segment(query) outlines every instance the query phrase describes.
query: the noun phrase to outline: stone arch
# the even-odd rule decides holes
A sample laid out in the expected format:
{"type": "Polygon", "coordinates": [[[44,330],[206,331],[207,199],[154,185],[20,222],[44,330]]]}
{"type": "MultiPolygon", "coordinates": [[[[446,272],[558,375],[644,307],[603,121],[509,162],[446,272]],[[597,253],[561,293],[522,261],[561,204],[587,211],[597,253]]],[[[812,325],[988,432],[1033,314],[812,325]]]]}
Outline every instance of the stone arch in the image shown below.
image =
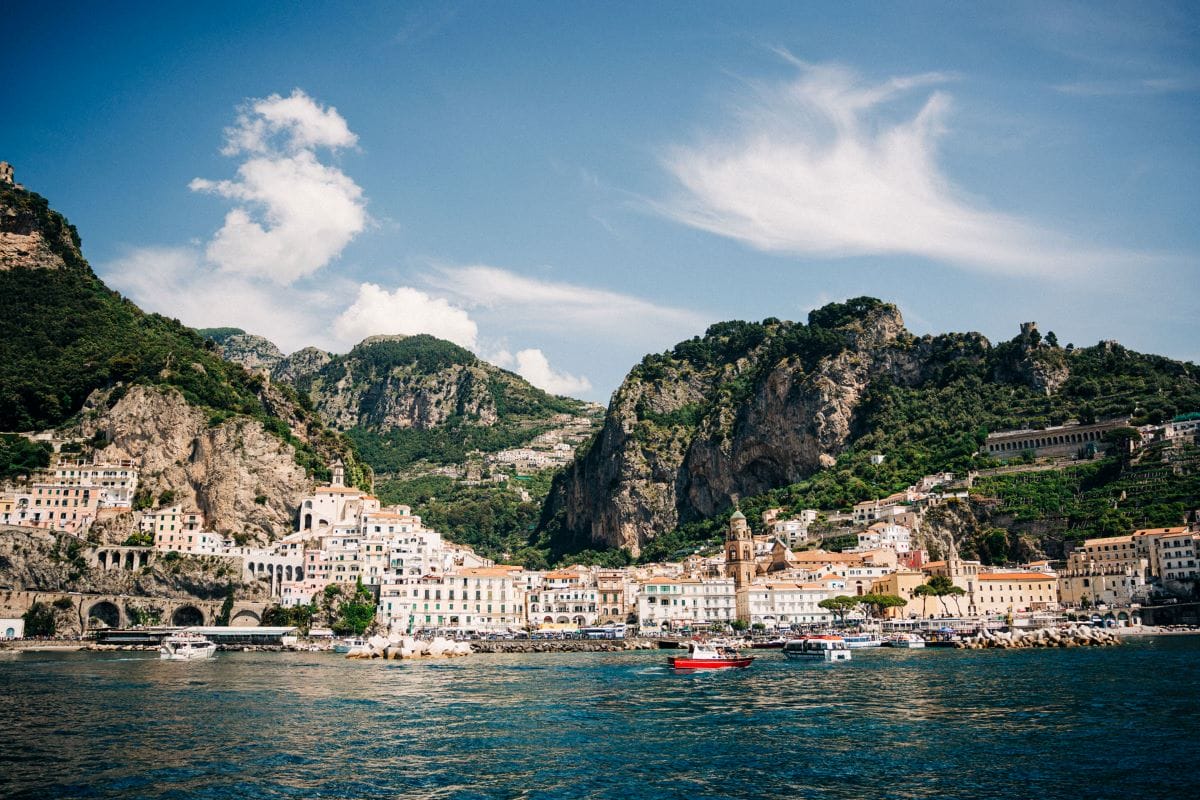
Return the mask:
{"type": "Polygon", "coordinates": [[[293,581],[293,566],[289,564],[285,569],[285,580],[289,581],[293,581]]]}
{"type": "Polygon", "coordinates": [[[204,625],[205,619],[203,612],[195,606],[191,605],[181,605],[173,612],[171,620],[173,625],[178,626],[197,626],[204,625]]]}
{"type": "Polygon", "coordinates": [[[259,614],[253,610],[248,608],[241,610],[234,614],[230,621],[230,625],[234,627],[257,627],[261,625],[261,618],[259,614]]]}
{"type": "Polygon", "coordinates": [[[570,619],[566,616],[561,616],[556,620],[560,624],[570,624],[570,619]]]}
{"type": "Polygon", "coordinates": [[[127,551],[125,555],[125,570],[132,571],[135,567],[135,553],[132,551],[127,551]]]}
{"type": "Polygon", "coordinates": [[[121,613],[119,607],[113,603],[108,601],[100,601],[95,603],[88,609],[87,616],[89,623],[93,618],[98,620],[105,627],[109,627],[116,628],[121,626],[121,613]]]}
{"type": "Polygon", "coordinates": [[[97,562],[99,567],[103,572],[106,568],[107,564],[107,555],[106,551],[101,550],[97,552],[97,562]]]}
{"type": "Polygon", "coordinates": [[[574,623],[579,626],[583,626],[587,623],[585,617],[581,616],[575,616],[573,620],[574,623]]]}
{"type": "Polygon", "coordinates": [[[313,518],[311,513],[304,514],[304,520],[302,528],[304,530],[310,530],[312,527],[312,522],[313,518]]]}

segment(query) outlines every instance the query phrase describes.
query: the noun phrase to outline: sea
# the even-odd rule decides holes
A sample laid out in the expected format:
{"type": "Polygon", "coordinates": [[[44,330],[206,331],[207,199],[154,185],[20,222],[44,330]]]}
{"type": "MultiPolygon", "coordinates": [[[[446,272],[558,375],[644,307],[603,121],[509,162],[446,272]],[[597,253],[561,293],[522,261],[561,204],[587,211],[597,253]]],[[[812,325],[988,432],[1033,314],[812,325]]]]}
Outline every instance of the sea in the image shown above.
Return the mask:
{"type": "Polygon", "coordinates": [[[1130,639],[1120,647],[1014,651],[858,650],[850,663],[791,662],[768,650],[746,670],[676,673],[666,667],[667,652],[480,655],[439,661],[358,661],[318,653],[220,653],[211,662],[163,662],[150,652],[0,653],[0,798],[612,798],[616,800],[728,798],[1073,798],[1193,798],[1200,785],[1200,636],[1161,636],[1130,639]]]}

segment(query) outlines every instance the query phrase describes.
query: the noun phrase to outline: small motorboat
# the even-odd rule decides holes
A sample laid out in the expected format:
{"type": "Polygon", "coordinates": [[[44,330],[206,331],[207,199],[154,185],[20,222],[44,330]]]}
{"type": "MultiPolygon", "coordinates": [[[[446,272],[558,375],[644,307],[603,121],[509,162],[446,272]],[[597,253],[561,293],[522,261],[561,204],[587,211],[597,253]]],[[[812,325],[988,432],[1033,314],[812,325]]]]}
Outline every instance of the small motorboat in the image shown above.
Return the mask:
{"type": "Polygon", "coordinates": [[[751,656],[741,656],[735,649],[717,646],[711,643],[702,641],[692,641],[687,643],[688,652],[686,656],[673,657],[668,659],[669,666],[677,670],[744,668],[749,667],[755,658],[751,656]]]}
{"type": "Polygon", "coordinates": [[[857,633],[853,634],[846,634],[842,637],[847,647],[854,649],[879,647],[883,646],[884,642],[883,638],[877,633],[857,633]]]}
{"type": "Polygon", "coordinates": [[[333,651],[338,654],[355,655],[361,655],[370,651],[370,646],[368,642],[365,638],[357,637],[352,637],[338,640],[334,644],[333,651]]]}
{"type": "Polygon", "coordinates": [[[886,643],[888,647],[910,649],[922,649],[926,647],[926,642],[922,637],[915,633],[900,633],[889,637],[886,643]]]}
{"type": "Polygon", "coordinates": [[[161,660],[191,661],[210,658],[216,653],[217,645],[199,634],[181,633],[168,636],[161,641],[159,651],[161,660]]]}
{"type": "Polygon", "coordinates": [[[795,660],[804,659],[822,660],[830,662],[851,660],[851,651],[843,637],[834,635],[814,635],[786,642],[782,651],[786,658],[795,660]]]}

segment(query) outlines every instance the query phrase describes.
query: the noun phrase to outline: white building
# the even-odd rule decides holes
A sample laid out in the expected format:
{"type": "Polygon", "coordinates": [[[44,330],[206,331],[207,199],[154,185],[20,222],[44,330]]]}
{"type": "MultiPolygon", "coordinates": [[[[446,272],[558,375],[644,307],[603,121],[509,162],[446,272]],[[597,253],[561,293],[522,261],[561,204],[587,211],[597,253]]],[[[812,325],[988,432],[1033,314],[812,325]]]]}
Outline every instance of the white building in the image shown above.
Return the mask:
{"type": "Polygon", "coordinates": [[[737,618],[735,586],[733,578],[685,579],[660,577],[647,580],[642,584],[637,603],[639,625],[643,631],[677,629],[699,625],[730,623],[737,618]]]}
{"type": "Polygon", "coordinates": [[[404,630],[441,629],[475,633],[517,631],[525,626],[525,602],[518,575],[522,570],[517,566],[500,565],[491,567],[470,568],[454,574],[420,579],[416,582],[385,582],[380,589],[379,619],[387,625],[404,630]]]}
{"type": "Polygon", "coordinates": [[[911,532],[908,527],[890,522],[876,522],[857,535],[858,543],[857,547],[846,552],[864,552],[882,549],[893,550],[898,556],[905,556],[911,552],[911,532]]]}
{"type": "Polygon", "coordinates": [[[832,614],[818,605],[823,600],[833,595],[824,583],[799,583],[782,581],[757,583],[750,588],[750,611],[752,624],[759,623],[772,630],[789,628],[793,626],[823,624],[832,621],[832,614]]]}

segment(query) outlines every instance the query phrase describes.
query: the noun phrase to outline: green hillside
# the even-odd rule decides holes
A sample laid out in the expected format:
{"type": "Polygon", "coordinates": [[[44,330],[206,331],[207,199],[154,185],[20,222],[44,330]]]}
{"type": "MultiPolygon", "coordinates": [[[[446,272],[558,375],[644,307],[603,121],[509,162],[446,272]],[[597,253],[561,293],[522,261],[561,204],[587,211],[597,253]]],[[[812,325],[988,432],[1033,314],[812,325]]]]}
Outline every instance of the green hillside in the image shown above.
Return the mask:
{"type": "MultiPolygon", "coordinates": [[[[293,437],[279,413],[285,409],[264,399],[262,379],[219,357],[212,342],[176,320],[146,312],[104,285],[95,275],[79,252],[79,239],[73,228],[37,194],[8,185],[0,185],[0,209],[7,212],[3,219],[17,220],[24,230],[40,230],[66,264],[65,269],[21,267],[0,271],[0,313],[4,334],[0,339],[0,430],[27,431],[59,426],[73,417],[93,391],[131,384],[144,384],[177,388],[190,403],[211,411],[215,421],[231,415],[243,415],[261,421],[267,429],[296,446],[299,460],[312,471],[323,474],[325,457],[317,454],[310,444],[293,437]]],[[[287,413],[306,416],[285,393],[281,399],[287,413]]],[[[333,450],[345,450],[335,436],[326,443],[333,450]]],[[[313,434],[321,437],[320,424],[313,420],[313,434]]]]}

